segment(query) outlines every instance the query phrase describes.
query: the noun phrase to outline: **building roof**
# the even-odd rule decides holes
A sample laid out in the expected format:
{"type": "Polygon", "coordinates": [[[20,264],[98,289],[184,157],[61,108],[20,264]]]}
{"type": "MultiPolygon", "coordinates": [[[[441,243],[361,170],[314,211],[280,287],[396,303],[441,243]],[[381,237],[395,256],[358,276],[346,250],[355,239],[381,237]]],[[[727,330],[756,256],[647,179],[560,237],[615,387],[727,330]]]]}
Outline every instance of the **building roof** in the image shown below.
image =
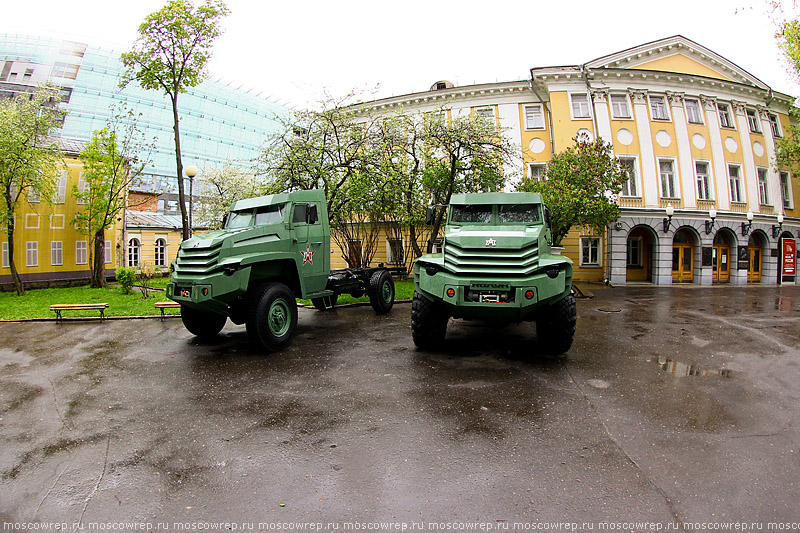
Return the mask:
{"type": "Polygon", "coordinates": [[[177,215],[139,211],[127,211],[126,216],[126,227],[129,228],[149,229],[154,228],[161,229],[180,230],[182,227],[180,215],[177,215]]]}

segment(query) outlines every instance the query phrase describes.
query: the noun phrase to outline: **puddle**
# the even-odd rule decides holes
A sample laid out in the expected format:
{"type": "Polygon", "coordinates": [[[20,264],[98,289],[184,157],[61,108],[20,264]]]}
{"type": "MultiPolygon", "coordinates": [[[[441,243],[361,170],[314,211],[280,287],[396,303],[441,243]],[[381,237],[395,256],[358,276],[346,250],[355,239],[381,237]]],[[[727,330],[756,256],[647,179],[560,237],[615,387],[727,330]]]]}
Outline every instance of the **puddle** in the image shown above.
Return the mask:
{"type": "Polygon", "coordinates": [[[596,309],[600,312],[607,313],[620,313],[622,309],[618,308],[609,308],[605,307],[604,308],[600,308],[596,309]]]}
{"type": "Polygon", "coordinates": [[[714,370],[716,369],[704,369],[698,366],[680,362],[664,357],[659,357],[655,362],[659,365],[662,370],[677,377],[698,376],[721,376],[727,378],[733,377],[733,371],[728,369],[714,370]]]}

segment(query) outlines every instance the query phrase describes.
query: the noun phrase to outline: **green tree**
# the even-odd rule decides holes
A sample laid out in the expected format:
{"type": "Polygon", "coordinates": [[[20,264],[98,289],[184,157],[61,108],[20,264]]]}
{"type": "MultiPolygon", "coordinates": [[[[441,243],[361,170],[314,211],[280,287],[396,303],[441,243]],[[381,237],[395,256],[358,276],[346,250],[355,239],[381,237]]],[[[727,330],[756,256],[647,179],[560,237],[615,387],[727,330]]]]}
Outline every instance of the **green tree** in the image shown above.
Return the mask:
{"type": "Polygon", "coordinates": [[[82,187],[73,186],[73,194],[84,207],[76,213],[72,223],[90,236],[93,243],[90,252],[91,275],[90,282],[92,287],[106,286],[104,253],[105,247],[105,231],[113,227],[121,217],[126,207],[128,189],[138,184],[145,167],[149,162],[149,155],[153,145],[147,145],[143,134],[136,125],[136,117],[132,111],[123,108],[112,110],[112,117],[104,129],[96,130],[80,155],[83,165],[82,187]]]}
{"type": "Polygon", "coordinates": [[[202,82],[207,75],[206,69],[215,39],[222,33],[221,19],[230,12],[225,4],[218,0],[207,0],[205,4],[195,8],[188,0],[170,0],[162,9],[148,15],[139,27],[139,38],[135,41],[132,51],[122,54],[121,59],[127,70],[122,86],[135,79],[144,89],[161,91],[169,97],[172,107],[177,179],[183,239],[189,238],[190,232],[185,202],[183,171],[180,136],[178,99],[180,94],[202,82]]]}
{"type": "Polygon", "coordinates": [[[591,142],[585,135],[574,138],[575,144],[554,156],[548,166],[543,179],[538,180],[527,177],[523,179],[518,187],[520,191],[541,193],[545,204],[550,211],[553,245],[559,246],[573,225],[586,225],[602,232],[605,226],[619,217],[617,197],[628,177],[627,171],[621,162],[612,155],[612,145],[600,139],[591,142]]]}
{"type": "Polygon", "coordinates": [[[15,289],[18,295],[25,295],[25,290],[15,264],[14,234],[15,230],[14,215],[23,198],[30,200],[33,196],[51,202],[59,162],[63,161],[58,142],[49,136],[63,121],[63,111],[58,108],[59,94],[58,88],[47,86],[38,88],[34,93],[23,93],[11,98],[0,101],[0,194],[2,198],[0,205],[0,225],[5,226],[7,236],[9,264],[15,289]]]}
{"type": "MultiPolygon", "coordinates": [[[[787,63],[789,70],[793,73],[794,77],[800,79],[800,21],[789,14],[781,2],[772,0],[767,2],[773,22],[777,28],[775,36],[779,48],[782,52],[787,63]]],[[[800,109],[794,105],[789,111],[790,119],[789,130],[784,132],[784,136],[776,139],[776,167],[790,168],[794,171],[800,170],[800,128],[798,124],[800,120],[800,109]]]]}
{"type": "Polygon", "coordinates": [[[221,167],[205,169],[197,179],[199,187],[199,192],[197,201],[197,220],[200,225],[209,229],[219,229],[224,215],[228,212],[231,205],[238,200],[263,195],[267,193],[266,185],[258,177],[235,165],[230,162],[226,162],[221,167]]]}

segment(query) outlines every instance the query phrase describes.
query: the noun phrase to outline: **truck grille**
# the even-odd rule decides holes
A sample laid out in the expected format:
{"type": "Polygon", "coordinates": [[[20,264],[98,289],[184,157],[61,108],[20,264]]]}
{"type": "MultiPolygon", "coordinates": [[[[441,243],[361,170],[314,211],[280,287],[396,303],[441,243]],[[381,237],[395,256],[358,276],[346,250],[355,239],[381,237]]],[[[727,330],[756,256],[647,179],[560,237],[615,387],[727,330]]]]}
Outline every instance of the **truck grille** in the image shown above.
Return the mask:
{"type": "Polygon", "coordinates": [[[199,275],[206,274],[213,270],[216,266],[221,247],[221,243],[209,248],[196,248],[180,249],[178,255],[175,265],[175,273],[179,275],[199,275]]]}
{"type": "Polygon", "coordinates": [[[459,274],[486,276],[500,275],[513,277],[531,275],[538,267],[538,243],[534,240],[531,244],[520,249],[509,250],[505,249],[465,248],[448,241],[444,248],[444,256],[445,266],[449,271],[459,274]]]}

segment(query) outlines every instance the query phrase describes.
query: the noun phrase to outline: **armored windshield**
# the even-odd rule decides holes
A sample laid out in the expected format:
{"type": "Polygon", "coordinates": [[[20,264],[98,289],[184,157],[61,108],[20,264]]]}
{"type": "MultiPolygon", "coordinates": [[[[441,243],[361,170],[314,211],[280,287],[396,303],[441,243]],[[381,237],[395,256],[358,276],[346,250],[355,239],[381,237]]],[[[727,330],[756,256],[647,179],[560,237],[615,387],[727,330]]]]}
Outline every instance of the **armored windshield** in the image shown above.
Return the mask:
{"type": "Polygon", "coordinates": [[[455,205],[451,207],[450,220],[451,223],[482,223],[486,224],[491,223],[493,205],[455,205]]]}
{"type": "Polygon", "coordinates": [[[535,224],[541,222],[540,210],[539,205],[533,204],[524,204],[520,205],[499,205],[498,215],[500,223],[527,224],[535,224]]]}
{"type": "Polygon", "coordinates": [[[254,225],[258,226],[278,223],[282,221],[285,204],[278,204],[276,205],[271,205],[237,211],[231,211],[228,216],[227,222],[225,226],[226,229],[236,229],[248,227],[254,225]]]}

